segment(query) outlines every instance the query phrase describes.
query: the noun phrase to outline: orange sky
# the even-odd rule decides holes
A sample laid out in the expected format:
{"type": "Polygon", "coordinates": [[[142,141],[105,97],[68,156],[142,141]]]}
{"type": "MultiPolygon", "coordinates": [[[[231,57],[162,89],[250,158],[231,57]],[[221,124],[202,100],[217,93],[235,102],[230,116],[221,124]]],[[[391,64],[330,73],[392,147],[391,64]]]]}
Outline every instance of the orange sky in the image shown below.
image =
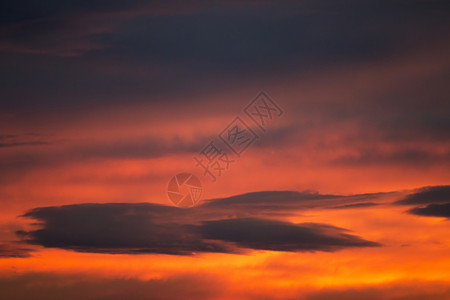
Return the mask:
{"type": "Polygon", "coordinates": [[[313,2],[231,1],[212,4],[190,0],[188,4],[154,1],[139,2],[115,0],[95,6],[75,2],[13,5],[0,12],[0,67],[4,71],[0,93],[0,299],[91,299],[95,300],[148,299],[450,299],[450,165],[449,80],[448,5],[443,1],[371,1],[313,2]],[[259,136],[239,157],[226,149],[233,162],[214,183],[193,160],[211,140],[225,149],[218,136],[238,116],[259,136]],[[167,196],[167,183],[177,173],[192,173],[200,179],[202,187],[201,201],[194,208],[176,208],[167,196]],[[263,90],[284,112],[269,119],[262,130],[243,110],[263,90]]]}

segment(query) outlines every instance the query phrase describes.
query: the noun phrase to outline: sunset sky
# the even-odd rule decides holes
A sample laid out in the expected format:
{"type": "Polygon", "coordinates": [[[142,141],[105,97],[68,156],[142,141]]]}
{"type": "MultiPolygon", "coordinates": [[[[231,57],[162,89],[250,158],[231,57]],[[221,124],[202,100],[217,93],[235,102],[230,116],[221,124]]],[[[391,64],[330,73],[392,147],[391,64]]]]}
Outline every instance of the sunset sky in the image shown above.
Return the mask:
{"type": "Polygon", "coordinates": [[[49,300],[196,299],[200,300],[359,299],[450,299],[450,4],[439,0],[171,1],[103,0],[93,1],[19,0],[0,3],[0,300],[44,299],[49,300]],[[200,196],[195,206],[174,204],[171,191],[180,184],[178,195],[200,196]],[[193,189],[176,174],[191,174],[201,189],[193,189]]]}

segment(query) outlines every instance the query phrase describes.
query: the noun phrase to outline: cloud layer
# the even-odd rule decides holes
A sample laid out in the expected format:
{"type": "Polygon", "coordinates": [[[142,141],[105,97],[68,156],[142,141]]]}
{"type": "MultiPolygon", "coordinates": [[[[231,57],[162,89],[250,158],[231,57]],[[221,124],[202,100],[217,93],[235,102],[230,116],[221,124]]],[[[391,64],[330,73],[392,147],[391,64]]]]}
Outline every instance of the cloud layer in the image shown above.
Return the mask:
{"type": "MultiPolygon", "coordinates": [[[[138,204],[124,203],[85,204],[35,208],[22,215],[35,220],[42,227],[35,230],[18,232],[28,243],[83,252],[114,253],[159,253],[187,255],[200,252],[238,253],[249,250],[297,251],[333,251],[350,247],[372,247],[380,245],[351,234],[344,229],[325,224],[315,223],[296,224],[283,221],[263,218],[269,215],[268,208],[275,217],[277,212],[286,214],[305,207],[326,206],[329,199],[337,198],[345,202],[344,197],[306,193],[273,191],[246,194],[228,198],[212,200],[200,206],[187,210],[155,204],[142,203],[138,204]],[[277,201],[278,209],[268,207],[269,201],[277,201]]],[[[362,201],[357,197],[350,197],[350,201],[362,201]]]]}
{"type": "Polygon", "coordinates": [[[408,195],[403,199],[396,202],[396,204],[405,205],[417,205],[408,211],[409,213],[422,216],[437,217],[443,217],[450,218],[450,186],[446,186],[438,186],[426,187],[422,188],[415,192],[408,195]]]}

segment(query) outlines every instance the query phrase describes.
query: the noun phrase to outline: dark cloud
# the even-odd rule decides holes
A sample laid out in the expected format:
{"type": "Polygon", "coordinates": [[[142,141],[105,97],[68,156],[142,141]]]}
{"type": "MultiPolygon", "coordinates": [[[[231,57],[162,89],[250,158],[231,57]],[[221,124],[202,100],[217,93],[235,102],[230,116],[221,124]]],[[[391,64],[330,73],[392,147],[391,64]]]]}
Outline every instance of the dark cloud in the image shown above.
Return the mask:
{"type": "Polygon", "coordinates": [[[310,202],[308,201],[321,200],[327,200],[339,198],[341,196],[321,194],[311,191],[298,192],[294,191],[263,191],[261,192],[254,192],[232,196],[230,197],[220,199],[206,200],[206,203],[201,206],[205,207],[209,207],[217,209],[229,207],[233,209],[248,210],[255,207],[264,207],[268,209],[276,209],[276,207],[280,208],[280,206],[292,204],[302,204],[310,202]]]}
{"type": "Polygon", "coordinates": [[[64,4],[53,1],[38,4],[28,1],[5,5],[0,18],[4,20],[0,37],[0,45],[6,54],[0,64],[6,75],[1,77],[4,84],[0,97],[12,100],[2,104],[5,109],[22,110],[34,106],[43,111],[50,107],[60,110],[68,106],[89,108],[106,103],[140,101],[144,98],[153,102],[161,96],[183,96],[200,91],[221,90],[228,86],[225,82],[240,82],[244,79],[285,74],[294,69],[307,72],[349,62],[367,61],[376,62],[401,52],[433,43],[434,39],[441,40],[445,34],[441,31],[448,26],[448,4],[444,1],[422,2],[400,1],[336,1],[258,1],[216,1],[212,4],[207,1],[117,1],[83,4],[78,1],[68,1],[64,4]],[[165,69],[150,76],[149,70],[165,69]],[[113,68],[116,72],[104,72],[113,68]]]}
{"type": "Polygon", "coordinates": [[[417,207],[410,210],[409,209],[409,213],[422,216],[441,217],[443,217],[450,218],[450,203],[446,203],[444,204],[432,204],[428,205],[425,207],[417,207]]]}
{"type": "Polygon", "coordinates": [[[66,57],[80,56],[96,50],[110,47],[109,43],[105,41],[108,37],[122,31],[123,23],[144,16],[154,17],[190,14],[236,6],[245,7],[247,3],[238,1],[233,3],[225,1],[218,1],[212,5],[204,1],[99,1],[94,4],[81,3],[77,1],[68,1],[64,3],[50,0],[45,2],[45,5],[27,1],[21,1],[1,7],[0,20],[0,51],[27,54],[36,54],[66,57]]]}
{"type": "Polygon", "coordinates": [[[395,203],[399,204],[410,205],[420,204],[443,203],[450,203],[450,186],[446,185],[447,186],[431,186],[422,188],[415,192],[406,196],[405,198],[400,200],[395,203]]]}
{"type": "Polygon", "coordinates": [[[4,143],[0,143],[0,148],[9,147],[26,146],[33,146],[44,145],[48,145],[51,143],[40,141],[37,141],[33,142],[16,142],[4,143]]]}
{"type": "Polygon", "coordinates": [[[344,229],[323,224],[309,223],[295,224],[279,221],[249,218],[243,219],[233,219],[204,222],[200,229],[204,237],[208,239],[227,241],[235,243],[241,247],[253,249],[280,251],[335,251],[343,248],[352,247],[368,247],[379,246],[378,243],[367,241],[356,236],[348,234],[344,229]]]}
{"type": "MultiPolygon", "coordinates": [[[[143,159],[156,158],[169,155],[178,154],[193,154],[198,153],[211,141],[215,138],[215,135],[196,135],[194,140],[188,140],[176,135],[167,136],[157,135],[148,135],[137,138],[131,138],[127,137],[104,141],[95,140],[79,143],[76,140],[51,138],[38,135],[25,134],[21,135],[0,135],[0,148],[23,146],[50,146],[55,144],[65,146],[60,148],[56,147],[49,147],[46,152],[36,152],[34,147],[26,151],[7,153],[0,162],[0,168],[11,173],[24,173],[34,168],[45,167],[52,165],[62,165],[66,163],[79,162],[85,162],[94,159],[143,159]]],[[[272,130],[267,142],[263,144],[256,143],[252,146],[255,148],[261,148],[270,147],[270,143],[277,142],[285,138],[284,133],[292,129],[281,128],[272,130]]]]}
{"type": "Polygon", "coordinates": [[[29,243],[84,252],[115,253],[128,253],[132,254],[147,253],[156,253],[188,255],[197,252],[231,252],[223,245],[202,240],[196,233],[192,225],[177,221],[176,216],[181,214],[176,208],[152,204],[83,204],[58,207],[37,208],[28,212],[23,216],[35,219],[42,223],[43,228],[28,232],[19,232],[29,243]],[[169,218],[165,222],[163,218],[169,218]]]}
{"type": "Polygon", "coordinates": [[[59,153],[63,160],[65,156],[70,159],[81,160],[95,158],[104,158],[108,159],[113,158],[128,158],[133,159],[150,158],[154,158],[177,153],[192,153],[199,152],[207,143],[212,138],[208,136],[202,136],[193,142],[189,142],[180,138],[175,137],[167,139],[160,136],[148,136],[135,139],[117,139],[113,141],[101,142],[94,142],[89,144],[72,146],[67,152],[59,153]]]}
{"type": "Polygon", "coordinates": [[[25,245],[18,243],[3,243],[1,244],[0,245],[0,258],[21,258],[30,257],[32,252],[35,251],[25,245]]]}
{"type": "Polygon", "coordinates": [[[49,18],[64,15],[87,13],[104,12],[122,10],[133,7],[142,2],[143,1],[129,0],[115,0],[109,1],[101,0],[93,2],[79,1],[66,1],[48,0],[38,3],[31,0],[21,0],[17,1],[1,2],[0,19],[3,24],[6,24],[20,21],[34,19],[49,18]]]}
{"type": "Polygon", "coordinates": [[[450,186],[430,186],[419,189],[400,200],[396,201],[395,204],[402,205],[415,205],[417,206],[407,211],[412,214],[421,216],[440,217],[445,217],[450,218],[450,186]]]}
{"type": "MultiPolygon", "coordinates": [[[[0,58],[2,88],[0,92],[0,111],[13,112],[14,122],[32,124],[29,118],[49,118],[48,124],[67,122],[66,116],[83,115],[104,108],[139,105],[180,105],[174,108],[180,112],[193,104],[213,110],[225,105],[214,101],[214,95],[238,91],[253,84],[277,88],[281,81],[294,88],[285,94],[298,94],[301,99],[286,99],[295,125],[268,134],[258,142],[261,147],[277,145],[282,151],[290,146],[307,146],[313,143],[318,153],[336,147],[348,150],[330,157],[328,163],[344,166],[392,165],[420,169],[448,163],[450,156],[448,149],[449,131],[449,78],[446,35],[449,7],[447,1],[333,1],[257,1],[214,1],[213,5],[205,2],[115,1],[111,3],[85,4],[73,2],[43,5],[28,1],[5,8],[2,13],[16,17],[5,21],[0,31],[0,43],[5,51],[0,58]],[[341,136],[334,146],[325,143],[339,126],[354,121],[355,136],[341,136]],[[330,72],[335,76],[305,90],[301,86],[309,86],[310,75],[323,77],[330,72]],[[318,101],[323,92],[333,88],[332,82],[341,82],[341,70],[344,81],[338,91],[318,101]],[[318,131],[325,137],[317,142],[318,131]],[[346,96],[360,90],[353,98],[346,96]],[[200,103],[209,98],[212,103],[200,103]]],[[[199,151],[196,144],[174,143],[171,147],[144,137],[141,141],[120,139],[114,141],[80,146],[71,153],[51,155],[52,159],[86,159],[92,157],[143,158],[194,150],[199,151]]],[[[9,160],[7,168],[20,170],[25,165],[48,165],[49,161],[31,154],[18,159],[18,168],[9,160]]],[[[206,117],[204,109],[187,112],[197,118],[206,117]]],[[[159,118],[159,106],[148,118],[159,118]]],[[[38,144],[1,144],[1,147],[38,144]]]]}
{"type": "Polygon", "coordinates": [[[26,134],[20,135],[10,134],[6,134],[4,135],[0,135],[0,148],[10,147],[25,146],[30,146],[49,145],[54,143],[48,140],[44,140],[42,136],[35,134],[26,134]]]}
{"type": "Polygon", "coordinates": [[[378,203],[366,202],[368,203],[357,203],[345,205],[343,205],[332,207],[332,209],[341,209],[358,208],[362,208],[371,207],[379,205],[378,203]]]}
{"type": "Polygon", "coordinates": [[[284,251],[333,251],[348,247],[369,247],[379,245],[347,233],[343,229],[324,224],[295,224],[265,219],[268,215],[272,217],[283,214],[293,214],[296,210],[319,206],[336,205],[336,201],[360,201],[365,195],[357,195],[346,199],[342,196],[322,195],[316,193],[280,192],[273,191],[246,194],[228,198],[212,200],[189,210],[155,204],[143,203],[137,204],[125,203],[85,204],[36,208],[25,213],[24,217],[30,218],[36,221],[40,228],[30,231],[21,231],[17,233],[29,243],[84,252],[117,253],[158,253],[188,255],[200,252],[238,253],[250,249],[258,249],[284,251]],[[271,200],[275,205],[267,206],[271,200]],[[229,209],[224,209],[227,204],[229,209]]]}
{"type": "Polygon", "coordinates": [[[85,163],[93,159],[97,160],[108,159],[143,159],[156,158],[167,155],[182,153],[197,153],[213,138],[210,136],[200,136],[194,141],[187,141],[178,137],[165,138],[158,136],[145,136],[138,138],[131,138],[117,139],[110,141],[93,141],[80,144],[70,140],[43,139],[42,137],[31,138],[26,136],[18,135],[14,135],[7,138],[0,137],[0,151],[4,148],[8,148],[22,146],[22,151],[0,152],[0,168],[5,172],[0,173],[0,183],[9,182],[12,176],[19,177],[33,169],[46,168],[50,166],[60,166],[69,163],[77,162],[85,163]],[[45,152],[37,151],[35,147],[24,147],[26,146],[49,146],[45,152]],[[62,145],[65,147],[50,147],[53,145],[58,146],[62,145]]]}

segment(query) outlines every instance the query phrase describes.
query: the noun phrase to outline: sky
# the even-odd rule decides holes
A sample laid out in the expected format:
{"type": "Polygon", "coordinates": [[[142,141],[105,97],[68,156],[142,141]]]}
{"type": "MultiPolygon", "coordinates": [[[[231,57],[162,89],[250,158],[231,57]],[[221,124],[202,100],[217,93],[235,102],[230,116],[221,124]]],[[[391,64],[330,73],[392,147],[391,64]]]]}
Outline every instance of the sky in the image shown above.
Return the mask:
{"type": "Polygon", "coordinates": [[[197,1],[98,0],[92,1],[2,1],[0,11],[0,298],[9,300],[40,299],[90,299],[94,300],[143,299],[235,299],[239,300],[280,299],[450,299],[450,63],[450,6],[448,1],[433,0],[197,1]]]}

